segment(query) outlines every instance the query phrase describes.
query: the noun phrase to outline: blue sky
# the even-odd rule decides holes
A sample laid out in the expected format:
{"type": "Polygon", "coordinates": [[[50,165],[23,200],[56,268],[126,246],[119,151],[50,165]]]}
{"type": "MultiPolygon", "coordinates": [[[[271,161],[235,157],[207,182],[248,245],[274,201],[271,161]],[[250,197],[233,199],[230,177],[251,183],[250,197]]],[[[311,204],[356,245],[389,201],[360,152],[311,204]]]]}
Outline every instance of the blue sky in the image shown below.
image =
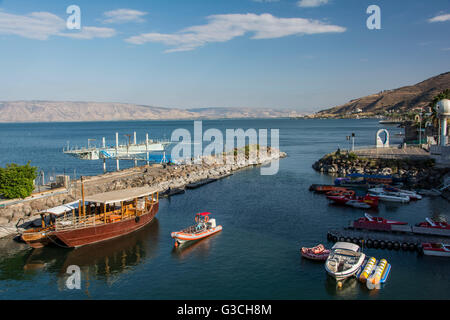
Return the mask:
{"type": "Polygon", "coordinates": [[[310,112],[344,103],[351,99],[388,89],[416,83],[430,77],[450,70],[450,2],[446,0],[421,1],[415,0],[382,1],[348,0],[149,0],[68,1],[0,0],[0,100],[61,100],[127,102],[166,107],[245,107],[291,109],[310,112]],[[78,5],[81,10],[81,31],[65,29],[66,9],[70,5],[78,5]],[[377,4],[381,9],[381,30],[369,30],[366,26],[367,6],[377,4]]]}

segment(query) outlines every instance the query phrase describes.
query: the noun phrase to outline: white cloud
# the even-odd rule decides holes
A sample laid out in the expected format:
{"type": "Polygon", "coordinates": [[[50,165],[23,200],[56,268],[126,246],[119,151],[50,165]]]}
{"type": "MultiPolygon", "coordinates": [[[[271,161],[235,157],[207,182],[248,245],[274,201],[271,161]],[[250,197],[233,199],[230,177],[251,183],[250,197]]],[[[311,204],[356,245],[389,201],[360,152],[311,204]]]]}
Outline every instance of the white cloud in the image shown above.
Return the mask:
{"type": "Polygon", "coordinates": [[[147,12],[137,11],[139,10],[127,9],[116,9],[118,10],[109,11],[104,13],[104,16],[107,18],[103,20],[103,23],[117,23],[138,22],[143,22],[145,21],[142,17],[148,14],[147,12]]]}
{"type": "Polygon", "coordinates": [[[51,36],[55,36],[68,37],[80,39],[107,38],[111,37],[115,35],[115,30],[110,28],[103,28],[84,26],[83,25],[81,31],[72,31],[68,32],[65,20],[49,12],[35,12],[24,15],[16,15],[0,11],[0,34],[20,36],[26,38],[40,40],[46,40],[51,36]]]}
{"type": "Polygon", "coordinates": [[[296,4],[300,7],[316,7],[327,4],[330,1],[328,0],[301,0],[296,4]]]}
{"type": "Polygon", "coordinates": [[[431,23],[437,22],[441,22],[450,21],[450,14],[441,14],[443,15],[439,15],[428,20],[431,23]]]}
{"type": "Polygon", "coordinates": [[[49,36],[57,34],[65,28],[65,21],[56,15],[46,12],[34,12],[27,15],[16,15],[7,13],[3,11],[0,11],[0,34],[12,35],[16,35],[27,38],[41,40],[46,40],[49,36]]]}
{"type": "Polygon", "coordinates": [[[149,42],[158,42],[175,48],[166,51],[166,52],[187,51],[203,46],[208,43],[219,42],[225,42],[248,33],[253,33],[252,39],[266,39],[279,38],[292,35],[314,34],[327,33],[336,33],[345,32],[346,28],[339,26],[326,24],[321,21],[301,18],[279,18],[275,17],[270,14],[262,14],[260,15],[248,13],[249,14],[234,14],[214,15],[207,17],[208,23],[204,25],[192,26],[173,34],[151,33],[142,34],[125,39],[127,42],[139,45],[149,42]]]}

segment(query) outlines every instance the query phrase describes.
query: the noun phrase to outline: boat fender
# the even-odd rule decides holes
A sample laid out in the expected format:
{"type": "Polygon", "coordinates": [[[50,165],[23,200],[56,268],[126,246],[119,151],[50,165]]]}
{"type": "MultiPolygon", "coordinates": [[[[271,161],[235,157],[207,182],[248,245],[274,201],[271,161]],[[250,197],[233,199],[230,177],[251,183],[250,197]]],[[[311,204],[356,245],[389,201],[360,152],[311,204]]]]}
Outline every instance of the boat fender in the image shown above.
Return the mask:
{"type": "Polygon", "coordinates": [[[391,241],[388,241],[387,243],[387,247],[390,251],[393,247],[393,245],[391,241]]]}
{"type": "Polygon", "coordinates": [[[386,247],[386,243],[384,241],[380,241],[380,248],[384,249],[386,247]]]}
{"type": "Polygon", "coordinates": [[[395,250],[399,250],[400,249],[400,245],[399,242],[394,242],[394,244],[393,245],[395,250]]]}
{"type": "Polygon", "coordinates": [[[135,222],[138,223],[139,223],[140,219],[140,218],[138,215],[135,219],[135,222]]]}
{"type": "Polygon", "coordinates": [[[414,251],[416,248],[415,244],[411,243],[409,246],[410,251],[414,251]]]}
{"type": "Polygon", "coordinates": [[[332,238],[332,236],[329,231],[327,234],[327,239],[329,242],[332,238]]]}
{"type": "Polygon", "coordinates": [[[344,237],[340,237],[339,240],[340,242],[344,242],[345,240],[345,238],[344,237]]]}
{"type": "Polygon", "coordinates": [[[333,240],[332,238],[333,242],[337,242],[338,239],[337,236],[333,236],[333,240]]]}
{"type": "Polygon", "coordinates": [[[348,242],[352,242],[352,239],[348,237],[348,239],[347,237],[345,241],[348,242]]]}
{"type": "Polygon", "coordinates": [[[378,248],[379,246],[379,242],[376,240],[374,240],[373,244],[374,248],[378,248]]]}
{"type": "Polygon", "coordinates": [[[406,243],[402,243],[402,249],[406,251],[408,248],[408,244],[406,243]]]}

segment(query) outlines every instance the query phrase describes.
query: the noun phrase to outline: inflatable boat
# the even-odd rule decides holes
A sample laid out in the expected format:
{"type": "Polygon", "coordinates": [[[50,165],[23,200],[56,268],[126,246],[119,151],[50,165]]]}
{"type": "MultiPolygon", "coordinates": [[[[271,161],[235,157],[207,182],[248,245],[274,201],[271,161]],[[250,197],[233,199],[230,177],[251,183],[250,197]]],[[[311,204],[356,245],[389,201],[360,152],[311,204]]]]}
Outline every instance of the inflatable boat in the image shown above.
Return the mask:
{"type": "Polygon", "coordinates": [[[317,246],[312,248],[307,248],[303,247],[301,250],[302,257],[313,260],[323,261],[327,259],[330,253],[330,250],[325,249],[325,248],[321,243],[317,246]]]}
{"type": "Polygon", "coordinates": [[[176,232],[172,232],[171,236],[175,239],[175,247],[191,241],[196,241],[210,236],[222,230],[222,225],[216,226],[216,220],[209,217],[211,213],[207,212],[196,214],[195,219],[196,224],[181,231],[176,232]]]}

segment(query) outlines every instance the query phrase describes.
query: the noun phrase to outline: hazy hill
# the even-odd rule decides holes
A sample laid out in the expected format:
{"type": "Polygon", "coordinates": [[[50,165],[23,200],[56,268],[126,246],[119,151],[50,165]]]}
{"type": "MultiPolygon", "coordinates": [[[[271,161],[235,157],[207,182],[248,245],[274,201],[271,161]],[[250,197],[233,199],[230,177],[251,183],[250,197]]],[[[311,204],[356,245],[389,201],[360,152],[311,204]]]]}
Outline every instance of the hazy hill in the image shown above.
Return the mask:
{"type": "Polygon", "coordinates": [[[446,89],[450,89],[450,71],[431,78],[417,84],[411,86],[407,86],[392,90],[387,90],[382,92],[357,99],[352,100],[345,104],[330,109],[319,111],[315,116],[323,116],[327,115],[338,116],[342,116],[354,112],[358,109],[362,109],[363,113],[378,114],[382,114],[386,111],[392,110],[398,112],[404,112],[417,107],[424,107],[428,106],[433,97],[446,89]]]}
{"type": "Polygon", "coordinates": [[[234,118],[274,118],[283,117],[297,116],[301,115],[297,111],[264,109],[242,108],[203,108],[191,109],[165,108],[131,104],[117,103],[77,102],[33,101],[13,101],[11,102],[0,102],[0,122],[58,122],[81,121],[103,121],[126,120],[158,120],[181,119],[211,119],[234,118]]]}

